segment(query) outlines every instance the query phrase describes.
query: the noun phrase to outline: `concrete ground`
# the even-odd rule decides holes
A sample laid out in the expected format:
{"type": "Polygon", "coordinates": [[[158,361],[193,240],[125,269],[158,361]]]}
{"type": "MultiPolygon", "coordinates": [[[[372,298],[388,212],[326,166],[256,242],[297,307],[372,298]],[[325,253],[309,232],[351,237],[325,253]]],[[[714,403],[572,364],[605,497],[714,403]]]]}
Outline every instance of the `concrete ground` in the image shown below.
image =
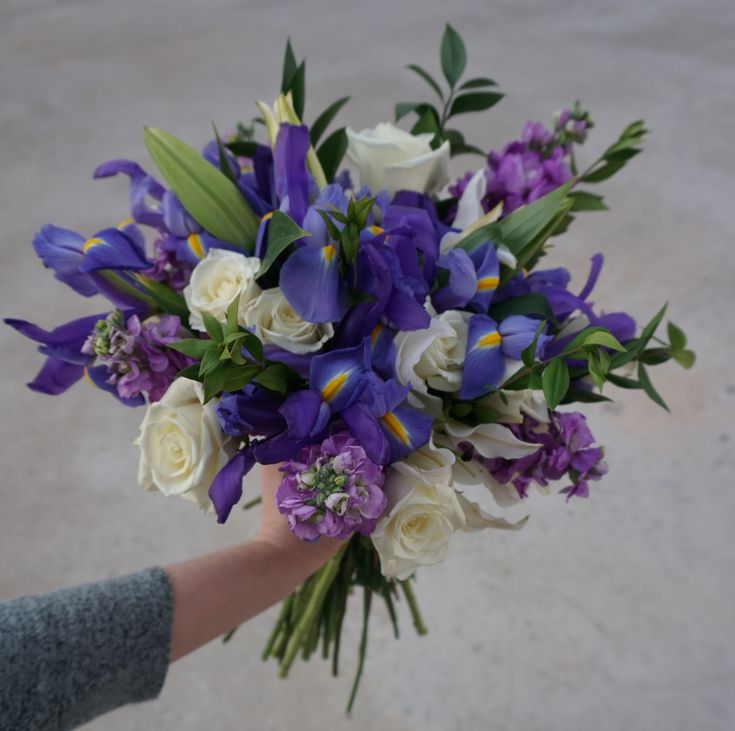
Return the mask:
{"type": "MultiPolygon", "coordinates": [[[[525,118],[548,120],[552,112],[579,97],[594,113],[598,124],[583,154],[590,160],[631,118],[644,117],[653,131],[645,154],[602,189],[613,211],[582,216],[551,257],[582,278],[591,254],[604,250],[607,265],[595,299],[611,310],[623,307],[645,321],[668,299],[671,317],[688,332],[699,357],[695,371],[657,367],[654,379],[674,412],[671,417],[639,394],[621,393],[615,405],[587,409],[596,435],[606,444],[611,471],[588,501],[533,500],[534,518],[520,534],[487,533],[456,538],[446,564],[421,572],[418,591],[431,634],[417,639],[404,616],[401,642],[392,640],[386,614],[375,611],[365,684],[351,723],[342,715],[351,677],[333,680],[320,660],[297,668],[285,683],[258,657],[273,611],[243,627],[229,647],[213,644],[173,667],[159,701],[121,710],[87,726],[102,731],[205,729],[539,729],[704,731],[735,728],[735,584],[733,580],[735,506],[732,410],[735,406],[733,287],[735,264],[733,229],[735,82],[735,7],[729,0],[496,2],[461,0],[448,4],[375,0],[369,3],[177,1],[4,0],[0,5],[0,312],[49,326],[100,309],[54,281],[34,257],[30,237],[44,221],[90,233],[128,214],[123,181],[92,182],[93,166],[110,157],[146,158],[140,133],[144,123],[160,126],[195,144],[207,139],[212,118],[222,128],[254,113],[253,100],[274,98],[286,34],[308,59],[308,112],[312,115],[341,94],[355,95],[341,117],[357,128],[391,117],[392,104],[426,92],[404,65],[414,61],[436,69],[436,50],[444,21],[450,19],[468,41],[470,71],[498,78],[509,97],[491,113],[466,118],[463,126],[477,144],[497,148],[516,134],[525,118]]],[[[2,328],[0,596],[39,592],[195,555],[251,535],[257,515],[238,514],[223,528],[188,504],[144,493],[135,486],[137,453],[131,443],[143,412],[120,409],[105,394],[81,384],[60,398],[41,397],[22,387],[41,363],[32,345],[2,328]]],[[[354,661],[359,611],[355,605],[347,627],[345,669],[354,661]]]]}

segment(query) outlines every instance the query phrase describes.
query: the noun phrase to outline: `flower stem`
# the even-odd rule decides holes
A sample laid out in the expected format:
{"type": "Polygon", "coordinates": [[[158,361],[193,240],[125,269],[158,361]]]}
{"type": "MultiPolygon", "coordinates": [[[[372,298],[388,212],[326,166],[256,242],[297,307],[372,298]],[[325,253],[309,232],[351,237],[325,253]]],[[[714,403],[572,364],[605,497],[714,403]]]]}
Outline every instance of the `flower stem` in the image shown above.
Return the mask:
{"type": "Polygon", "coordinates": [[[279,635],[284,628],[294,596],[293,594],[283,601],[279,615],[275,625],[262,654],[262,660],[265,661],[271,656],[274,647],[279,635]]]}
{"type": "Polygon", "coordinates": [[[417,601],[409,580],[399,582],[406,598],[417,634],[422,636],[427,634],[428,630],[423,621],[417,601]]]}
{"type": "Polygon", "coordinates": [[[284,656],[278,671],[278,677],[285,678],[302,644],[311,636],[312,623],[319,620],[317,616],[320,610],[327,592],[333,581],[339,568],[341,559],[348,544],[347,543],[314,575],[314,579],[306,605],[289,640],[284,656]]]}
{"type": "Polygon", "coordinates": [[[351,713],[356,697],[363,671],[367,648],[369,618],[372,599],[372,589],[366,585],[364,588],[363,611],[363,621],[362,634],[360,643],[358,665],[351,691],[347,707],[347,714],[351,713]]]}

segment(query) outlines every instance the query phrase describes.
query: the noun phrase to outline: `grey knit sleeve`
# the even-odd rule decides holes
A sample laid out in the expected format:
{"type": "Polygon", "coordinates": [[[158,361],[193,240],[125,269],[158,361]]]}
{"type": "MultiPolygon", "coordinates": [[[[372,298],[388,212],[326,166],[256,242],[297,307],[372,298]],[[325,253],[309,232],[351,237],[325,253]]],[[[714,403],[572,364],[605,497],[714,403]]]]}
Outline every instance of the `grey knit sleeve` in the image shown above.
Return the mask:
{"type": "Polygon", "coordinates": [[[119,706],[157,697],[163,686],[168,666],[173,613],[172,591],[167,575],[161,568],[152,568],[133,575],[0,603],[0,729],[16,731],[59,731],[73,728],[119,706]]]}

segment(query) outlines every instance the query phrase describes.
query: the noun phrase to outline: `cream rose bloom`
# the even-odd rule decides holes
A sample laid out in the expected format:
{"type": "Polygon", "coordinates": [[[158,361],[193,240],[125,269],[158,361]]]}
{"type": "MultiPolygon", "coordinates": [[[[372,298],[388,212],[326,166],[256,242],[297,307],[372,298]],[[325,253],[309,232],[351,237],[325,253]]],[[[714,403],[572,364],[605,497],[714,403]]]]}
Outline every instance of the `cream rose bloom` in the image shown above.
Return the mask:
{"type": "Polygon", "coordinates": [[[195,502],[203,509],[210,508],[208,490],[215,476],[234,453],[236,445],[221,429],[215,410],[215,400],[203,405],[203,390],[200,383],[180,377],[172,383],[161,400],[148,406],[135,443],[140,449],[138,484],[148,491],[159,490],[167,496],[175,495],[195,502]]]}
{"type": "Polygon", "coordinates": [[[384,516],[379,520],[371,538],[380,557],[382,574],[389,578],[406,579],[420,566],[439,563],[444,559],[450,539],[456,530],[464,528],[466,520],[464,512],[452,483],[453,454],[449,450],[427,446],[410,454],[404,461],[394,463],[389,469],[384,489],[388,498],[388,507],[384,516]]]}
{"type": "Polygon", "coordinates": [[[420,393],[427,393],[427,385],[437,390],[450,393],[459,391],[462,379],[470,313],[453,310],[449,310],[432,318],[427,329],[399,333],[396,337],[396,371],[398,379],[404,385],[409,384],[420,393]]]}
{"type": "Polygon", "coordinates": [[[413,135],[389,123],[379,123],[374,129],[365,129],[358,133],[347,127],[348,146],[347,156],[359,169],[361,183],[375,192],[385,189],[392,194],[403,189],[412,190],[424,193],[434,193],[449,182],[449,168],[450,148],[448,140],[437,149],[432,151],[430,143],[433,137],[431,133],[413,135]]]}
{"type": "Polygon", "coordinates": [[[201,312],[207,312],[220,322],[225,322],[227,309],[236,296],[240,295],[238,308],[240,324],[244,324],[246,311],[262,291],[255,280],[261,261],[256,257],[247,257],[240,253],[222,249],[210,249],[205,258],[199,262],[193,271],[189,283],[183,292],[190,315],[191,327],[201,331],[205,330],[201,312]]]}
{"type": "Polygon", "coordinates": [[[306,322],[298,316],[280,289],[276,287],[262,291],[257,299],[245,313],[245,324],[249,327],[254,327],[256,333],[263,343],[269,343],[292,353],[303,354],[319,350],[334,334],[333,326],[329,323],[316,323],[306,322]]]}

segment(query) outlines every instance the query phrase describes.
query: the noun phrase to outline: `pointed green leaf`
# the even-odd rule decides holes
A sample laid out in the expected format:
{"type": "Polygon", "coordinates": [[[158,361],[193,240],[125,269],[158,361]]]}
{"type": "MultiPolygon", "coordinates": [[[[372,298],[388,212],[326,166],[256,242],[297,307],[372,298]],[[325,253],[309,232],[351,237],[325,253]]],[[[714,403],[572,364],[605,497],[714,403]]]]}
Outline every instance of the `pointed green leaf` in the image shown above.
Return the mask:
{"type": "Polygon", "coordinates": [[[220,350],[217,348],[212,348],[205,353],[199,365],[199,376],[207,376],[211,371],[219,366],[220,362],[220,350]]]}
{"type": "Polygon", "coordinates": [[[252,357],[259,362],[263,362],[264,354],[263,344],[257,336],[252,333],[246,333],[244,339],[244,346],[252,357]]]}
{"type": "Polygon", "coordinates": [[[252,251],[258,228],[258,220],[246,202],[236,185],[192,148],[172,135],[157,128],[147,127],[144,132],[146,147],[165,180],[176,194],[184,207],[198,223],[214,236],[252,251]]]}
{"type": "Polygon", "coordinates": [[[255,376],[254,380],[259,385],[268,390],[283,394],[285,393],[287,386],[286,372],[283,366],[278,364],[268,366],[255,376]]]}
{"type": "Polygon", "coordinates": [[[533,294],[522,295],[504,300],[491,306],[489,310],[489,314],[495,321],[500,321],[511,315],[541,315],[550,320],[554,320],[553,313],[546,298],[542,294],[532,293],[533,294]]]}
{"type": "Polygon", "coordinates": [[[562,358],[558,357],[550,361],[550,362],[544,370],[542,376],[542,387],[549,409],[554,410],[565,396],[569,387],[570,381],[568,366],[562,358]]]}
{"type": "Polygon", "coordinates": [[[310,131],[310,137],[312,145],[316,146],[321,137],[335,117],[344,105],[349,101],[350,97],[346,96],[339,99],[324,110],[314,122],[311,126],[310,131]]]}
{"type": "Polygon", "coordinates": [[[465,82],[459,87],[459,91],[481,88],[492,86],[497,86],[497,83],[492,79],[485,77],[476,77],[465,82]]]}
{"type": "Polygon", "coordinates": [[[444,95],[439,85],[430,74],[417,64],[410,64],[406,67],[418,75],[432,88],[442,101],[444,101],[444,95]]]}
{"type": "Polygon", "coordinates": [[[249,140],[239,140],[227,143],[226,142],[225,147],[236,156],[241,157],[252,158],[257,149],[258,145],[255,141],[249,140]]]}
{"type": "Polygon", "coordinates": [[[622,346],[618,340],[608,331],[602,330],[598,330],[591,333],[583,340],[585,346],[602,346],[621,352],[626,352],[626,348],[622,346]]]}
{"type": "Polygon", "coordinates": [[[304,108],[305,104],[305,61],[302,61],[298,67],[291,80],[290,89],[292,96],[294,111],[299,119],[303,119],[304,108]]]}
{"type": "Polygon", "coordinates": [[[677,351],[671,354],[673,358],[682,368],[689,369],[694,366],[696,359],[695,353],[691,350],[683,350],[681,351],[677,351]]]}
{"type": "Polygon", "coordinates": [[[203,310],[201,314],[204,326],[211,339],[216,343],[221,344],[224,339],[222,326],[211,314],[203,310]]]}
{"type": "Polygon", "coordinates": [[[200,363],[196,363],[181,370],[177,372],[176,377],[179,378],[186,378],[190,380],[201,381],[199,374],[200,363]]]}
{"type": "Polygon", "coordinates": [[[286,45],[284,57],[281,86],[281,92],[285,93],[289,90],[294,75],[297,69],[297,64],[291,43],[289,38],[286,45]]]}
{"type": "Polygon", "coordinates": [[[218,149],[218,160],[220,169],[233,183],[237,184],[237,181],[229,164],[226,153],[226,150],[222,142],[218,131],[213,121],[212,126],[218,149]]]}
{"type": "Polygon", "coordinates": [[[239,293],[231,302],[226,311],[226,324],[224,334],[226,336],[239,332],[238,316],[239,312],[240,293],[239,293]]]}
{"type": "Polygon", "coordinates": [[[639,362],[638,367],[638,379],[641,386],[652,400],[667,411],[670,411],[668,406],[660,395],[656,390],[651,382],[644,364],[639,362]]]}
{"type": "Polygon", "coordinates": [[[536,357],[536,348],[539,336],[546,325],[546,320],[540,322],[534,337],[529,345],[522,351],[521,358],[524,365],[529,368],[534,364],[536,357]]]}
{"type": "Polygon", "coordinates": [[[604,202],[602,196],[596,195],[585,191],[578,190],[570,192],[570,197],[572,200],[572,211],[590,211],[607,210],[608,208],[604,202]]]}
{"type": "Polygon", "coordinates": [[[190,357],[201,360],[210,349],[218,347],[213,341],[205,339],[193,338],[188,338],[168,344],[169,347],[190,357]]]}
{"type": "Polygon", "coordinates": [[[447,23],[442,40],[440,54],[442,70],[447,81],[453,89],[464,71],[466,63],[466,51],[464,43],[458,33],[451,25],[447,23]]]}
{"type": "Polygon", "coordinates": [[[504,95],[498,92],[473,92],[461,95],[455,98],[451,106],[449,113],[449,117],[459,114],[483,111],[489,109],[500,101],[504,95]]]}
{"type": "Polygon", "coordinates": [[[182,324],[187,328],[189,321],[189,311],[183,296],[179,294],[163,283],[157,282],[142,275],[135,275],[135,279],[146,291],[153,299],[158,307],[165,313],[176,315],[180,318],[182,324]]]}
{"type": "Polygon", "coordinates": [[[268,226],[268,241],[266,251],[257,274],[258,278],[264,276],[282,252],[286,250],[290,244],[300,238],[312,235],[298,226],[289,216],[281,211],[275,210],[268,226]]]}
{"type": "Polygon", "coordinates": [[[686,348],[687,340],[685,333],[671,321],[668,322],[668,335],[671,348],[672,351],[682,351],[686,348]]]}
{"type": "Polygon", "coordinates": [[[340,128],[327,137],[327,139],[322,143],[317,152],[318,159],[323,169],[327,181],[332,181],[347,150],[348,142],[345,128],[340,128]]]}

